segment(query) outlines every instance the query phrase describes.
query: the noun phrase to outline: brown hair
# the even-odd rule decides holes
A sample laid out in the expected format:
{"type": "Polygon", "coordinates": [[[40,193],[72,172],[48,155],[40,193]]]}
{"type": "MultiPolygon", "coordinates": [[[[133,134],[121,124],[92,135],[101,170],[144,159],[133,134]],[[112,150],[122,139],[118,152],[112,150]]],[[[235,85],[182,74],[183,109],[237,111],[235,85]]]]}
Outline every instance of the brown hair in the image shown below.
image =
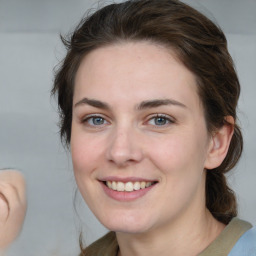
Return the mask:
{"type": "Polygon", "coordinates": [[[163,45],[174,50],[180,60],[197,78],[198,92],[204,107],[205,115],[208,131],[212,132],[226,124],[226,116],[232,116],[235,121],[233,135],[227,156],[220,166],[212,170],[207,170],[206,187],[206,205],[216,219],[226,224],[237,214],[237,207],[234,193],[228,186],[224,174],[236,165],[241,155],[243,144],[242,134],[237,124],[236,108],[240,92],[240,84],[234,68],[233,62],[227,49],[227,43],[224,33],[212,21],[191,7],[177,0],[133,0],[118,4],[111,4],[102,8],[81,21],[80,25],[76,28],[70,39],[62,39],[67,49],[67,55],[56,74],[52,93],[57,94],[60,113],[60,133],[64,142],[69,145],[71,133],[72,111],[72,104],[74,85],[74,79],[81,60],[91,51],[103,46],[126,41],[148,41],[163,45]]]}

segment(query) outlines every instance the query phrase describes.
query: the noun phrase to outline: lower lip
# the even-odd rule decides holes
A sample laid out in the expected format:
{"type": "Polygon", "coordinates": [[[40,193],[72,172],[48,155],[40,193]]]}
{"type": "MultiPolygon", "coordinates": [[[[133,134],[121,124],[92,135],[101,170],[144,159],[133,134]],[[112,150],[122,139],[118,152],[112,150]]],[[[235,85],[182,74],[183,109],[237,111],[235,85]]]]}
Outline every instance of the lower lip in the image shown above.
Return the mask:
{"type": "Polygon", "coordinates": [[[150,191],[156,184],[154,184],[149,187],[142,189],[130,192],[122,191],[116,191],[109,188],[102,182],[101,182],[104,192],[111,198],[115,200],[120,201],[127,202],[135,200],[142,197],[150,191]]]}

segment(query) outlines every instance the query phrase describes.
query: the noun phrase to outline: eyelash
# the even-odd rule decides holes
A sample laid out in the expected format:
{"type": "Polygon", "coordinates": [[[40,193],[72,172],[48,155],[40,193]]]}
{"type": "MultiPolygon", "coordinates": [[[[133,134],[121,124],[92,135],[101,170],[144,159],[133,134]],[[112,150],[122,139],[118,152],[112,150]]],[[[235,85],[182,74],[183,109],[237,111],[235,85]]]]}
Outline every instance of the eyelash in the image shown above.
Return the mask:
{"type": "MultiPolygon", "coordinates": [[[[149,124],[150,126],[154,126],[159,128],[168,126],[169,125],[175,123],[175,120],[169,116],[165,114],[157,114],[149,116],[144,124],[149,124]],[[156,122],[157,117],[158,119],[162,119],[163,122],[164,120],[164,124],[161,124],[157,125],[156,122]],[[154,120],[154,124],[150,124],[149,122],[151,121],[154,120]]],[[[100,115],[88,115],[90,116],[86,116],[81,122],[91,127],[95,127],[100,128],[108,123],[109,123],[106,119],[100,115]],[[97,118],[102,120],[103,123],[98,125],[94,123],[95,119],[97,119],[97,118]],[[89,122],[92,121],[92,123],[89,122]]]]}
{"type": "Polygon", "coordinates": [[[105,118],[100,115],[89,115],[91,116],[86,116],[82,121],[82,123],[89,125],[87,126],[96,127],[101,127],[105,125],[105,122],[109,122],[105,119],[107,118],[105,118]],[[92,123],[93,121],[94,120],[98,118],[98,119],[102,119],[104,123],[102,124],[96,125],[98,124],[91,124],[89,123],[91,119],[92,123]]]}
{"type": "Polygon", "coordinates": [[[149,121],[154,120],[156,121],[157,118],[159,118],[163,119],[166,123],[165,123],[161,125],[157,125],[155,124],[151,126],[154,126],[159,127],[159,128],[167,126],[171,124],[175,123],[174,119],[167,115],[163,114],[155,114],[157,115],[150,116],[147,120],[146,122],[149,123],[149,121]]]}

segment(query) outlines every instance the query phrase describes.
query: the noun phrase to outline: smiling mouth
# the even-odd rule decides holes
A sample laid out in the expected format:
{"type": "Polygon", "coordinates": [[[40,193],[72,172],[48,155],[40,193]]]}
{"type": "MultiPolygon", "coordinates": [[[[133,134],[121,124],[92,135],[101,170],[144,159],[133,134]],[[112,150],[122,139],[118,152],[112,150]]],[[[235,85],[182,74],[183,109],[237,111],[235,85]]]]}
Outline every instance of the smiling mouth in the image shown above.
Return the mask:
{"type": "Polygon", "coordinates": [[[158,182],[156,181],[151,182],[145,181],[137,181],[133,182],[129,181],[130,182],[124,182],[126,183],[119,181],[104,181],[103,183],[110,189],[115,191],[122,192],[131,192],[141,190],[152,186],[156,184],[158,182]]]}

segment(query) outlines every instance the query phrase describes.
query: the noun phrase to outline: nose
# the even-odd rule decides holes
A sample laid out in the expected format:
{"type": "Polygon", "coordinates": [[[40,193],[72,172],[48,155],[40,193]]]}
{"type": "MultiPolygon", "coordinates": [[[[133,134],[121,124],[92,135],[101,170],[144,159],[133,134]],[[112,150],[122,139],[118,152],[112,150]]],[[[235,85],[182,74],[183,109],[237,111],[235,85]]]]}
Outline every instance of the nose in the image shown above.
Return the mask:
{"type": "Polygon", "coordinates": [[[141,161],[143,157],[143,153],[139,137],[139,136],[140,135],[135,133],[137,132],[131,129],[116,129],[116,131],[111,134],[111,137],[109,145],[107,151],[107,157],[108,161],[110,161],[114,163],[118,166],[125,166],[133,163],[137,163],[141,161]]]}

